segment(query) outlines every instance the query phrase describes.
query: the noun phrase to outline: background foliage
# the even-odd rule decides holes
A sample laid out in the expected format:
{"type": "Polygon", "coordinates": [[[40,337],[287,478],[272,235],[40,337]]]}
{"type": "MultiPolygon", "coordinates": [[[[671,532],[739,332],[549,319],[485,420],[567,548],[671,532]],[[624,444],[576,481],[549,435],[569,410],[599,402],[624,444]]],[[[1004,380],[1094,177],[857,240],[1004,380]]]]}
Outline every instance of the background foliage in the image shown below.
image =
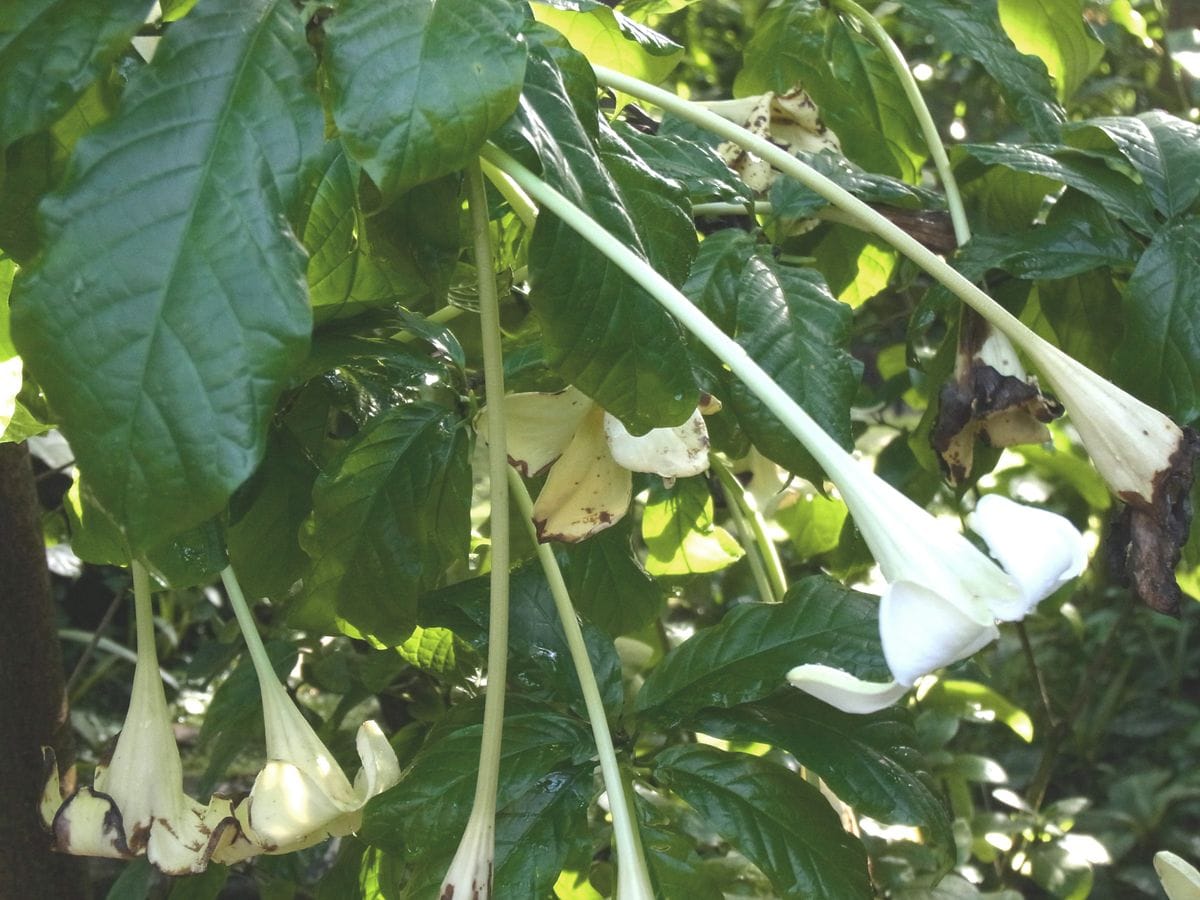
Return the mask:
{"type": "MultiPolygon", "coordinates": [[[[147,559],[163,584],[157,626],[192,794],[247,788],[262,758],[257,685],[214,575],[231,560],[257,607],[277,667],[334,752],[353,759],[352,725],[378,717],[406,768],[402,782],[370,804],[359,836],[170,882],[141,862],[92,866],[97,894],[112,897],[433,897],[469,813],[479,744],[490,525],[472,423],[483,397],[474,268],[458,173],[489,138],[522,160],[646,258],[750,352],[835,437],[916,501],[952,515],[966,492],[996,488],[1062,513],[1101,542],[1112,501],[1067,426],[1055,425],[1052,445],[979,452],[971,482],[948,488],[928,442],[935,398],[952,365],[958,306],[889,248],[823,213],[823,201],[782,179],[767,191],[773,215],[690,215],[693,204],[753,199],[701,132],[599,99],[585,56],[706,101],[804,85],[844,153],[812,162],[911,230],[945,241],[950,229],[917,123],[881,53],[846,19],[814,1],[637,0],[533,6],[502,0],[169,3],[145,26],[149,1],[21,0],[0,14],[0,296],[0,412],[6,441],[32,440],[81,765],[101,760],[127,706],[132,623],[123,564],[131,552],[147,559]],[[148,66],[129,41],[163,37],[148,66]],[[44,435],[60,425],[71,447],[44,435]]],[[[798,662],[824,662],[883,678],[874,598],[844,585],[870,585],[872,559],[815,465],[768,412],[634,284],[548,212],[531,234],[499,193],[491,195],[510,391],[578,386],[636,431],[683,421],[703,389],[724,402],[707,426],[737,478],[637,479],[634,514],[586,543],[558,548],[637,806],[653,878],[662,897],[1160,897],[1149,859],[1160,848],[1200,860],[1200,610],[1190,599],[1177,621],[1138,607],[1097,556],[1086,575],[973,659],[925,681],[903,707],[853,718],[782,685],[798,662]],[[758,498],[790,588],[765,598],[752,570],[763,544],[738,523],[743,485],[758,498]],[[862,819],[849,834],[817,786],[819,778],[862,819]]],[[[876,11],[906,54],[948,144],[976,235],[955,263],[1046,338],[1185,426],[1200,418],[1200,78],[1200,23],[1185,2],[908,0],[876,11]]],[[[581,695],[541,572],[519,522],[496,864],[498,896],[588,898],[612,893],[612,852],[581,695]]],[[[1200,597],[1200,536],[1193,536],[1177,574],[1190,598],[1200,597]]]]}

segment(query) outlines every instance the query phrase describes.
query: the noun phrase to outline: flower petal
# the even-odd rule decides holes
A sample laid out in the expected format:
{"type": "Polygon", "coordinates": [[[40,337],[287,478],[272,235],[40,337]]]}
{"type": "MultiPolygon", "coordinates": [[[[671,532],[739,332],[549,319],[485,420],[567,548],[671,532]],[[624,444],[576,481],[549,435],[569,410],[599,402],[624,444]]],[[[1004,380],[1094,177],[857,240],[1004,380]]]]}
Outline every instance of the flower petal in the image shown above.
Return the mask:
{"type": "Polygon", "coordinates": [[[400,778],[400,769],[396,755],[385,735],[374,721],[364,721],[359,729],[356,738],[356,747],[362,763],[362,767],[356,776],[354,784],[355,793],[364,802],[396,784],[400,778]]]}
{"type": "Polygon", "coordinates": [[[1154,856],[1153,861],[1155,870],[1158,875],[1169,900],[1200,900],[1200,871],[1179,856],[1168,851],[1159,851],[1154,856]]]}
{"type": "Polygon", "coordinates": [[[285,853],[311,846],[334,834],[346,834],[356,829],[361,820],[361,812],[357,807],[345,808],[328,794],[321,783],[292,763],[271,759],[259,773],[249,797],[239,808],[239,819],[248,838],[269,853],[285,853]]]}
{"type": "Polygon", "coordinates": [[[206,807],[180,793],[181,802],[175,816],[156,818],[151,825],[146,850],[147,859],[165,874],[178,876],[203,872],[228,829],[238,829],[228,799],[217,797],[206,807]]]}
{"type": "Polygon", "coordinates": [[[1079,575],[1087,566],[1086,548],[1082,536],[1066,518],[1048,511],[1020,504],[998,494],[989,494],[980,499],[975,510],[967,519],[968,526],[985,540],[991,553],[1022,589],[1023,597],[1018,601],[993,598],[989,605],[996,618],[1006,621],[1016,621],[1030,613],[1039,602],[1067,581],[1079,575]]]}
{"type": "Polygon", "coordinates": [[[697,409],[686,422],[679,426],[668,428],[656,428],[640,436],[631,435],[616,417],[606,413],[604,417],[604,431],[614,460],[623,467],[632,471],[656,474],[665,477],[690,477],[706,471],[709,466],[708,458],[709,440],[703,417],[697,409]]]}
{"type": "Polygon", "coordinates": [[[871,713],[890,706],[908,691],[908,687],[895,681],[886,683],[864,681],[843,670],[819,664],[805,664],[792,668],[787,675],[788,681],[794,686],[844,712],[855,714],[871,713]]]}
{"type": "MultiPolygon", "coordinates": [[[[594,406],[594,402],[573,386],[555,393],[533,392],[506,395],[503,399],[507,436],[507,454],[511,464],[526,477],[539,474],[549,467],[565,450],[584,417],[594,406]]],[[[476,431],[485,442],[488,436],[487,417],[481,414],[476,421],[476,431]]]]}
{"type": "Polygon", "coordinates": [[[614,462],[603,434],[603,410],[594,406],[580,425],[563,455],[553,467],[534,505],[533,513],[540,541],[578,542],[618,522],[628,510],[632,493],[632,474],[614,462]]]}
{"type": "Polygon", "coordinates": [[[126,842],[121,812],[110,796],[82,787],[63,803],[53,819],[52,828],[55,838],[55,847],[58,851],[76,855],[120,859],[131,858],[135,855],[126,842]]]}
{"type": "Polygon", "coordinates": [[[920,677],[936,669],[969,656],[996,638],[999,632],[991,621],[974,618],[961,606],[925,586],[907,581],[897,581],[890,584],[882,596],[880,608],[880,629],[884,656],[897,682],[910,686],[920,677]]]}

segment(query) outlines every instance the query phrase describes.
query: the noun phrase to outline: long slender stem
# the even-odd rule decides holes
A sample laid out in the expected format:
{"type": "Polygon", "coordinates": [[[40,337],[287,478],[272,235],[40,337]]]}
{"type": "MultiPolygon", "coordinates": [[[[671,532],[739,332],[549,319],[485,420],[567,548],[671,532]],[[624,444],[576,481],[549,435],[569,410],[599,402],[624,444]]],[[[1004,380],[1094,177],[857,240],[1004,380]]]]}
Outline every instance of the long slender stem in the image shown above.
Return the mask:
{"type": "Polygon", "coordinates": [[[484,173],[509,204],[513,211],[527,228],[532,228],[536,220],[537,212],[536,207],[524,191],[502,172],[486,160],[481,160],[481,165],[484,173]]]}
{"type": "Polygon", "coordinates": [[[486,395],[489,399],[485,412],[491,439],[488,446],[490,497],[491,548],[489,638],[487,668],[488,686],[486,691],[480,764],[475,797],[476,806],[489,802],[494,810],[498,783],[506,682],[509,621],[509,565],[510,561],[508,495],[505,485],[508,466],[506,451],[506,426],[501,399],[504,395],[504,384],[499,311],[485,190],[481,168],[476,164],[467,167],[467,194],[474,236],[474,252],[478,281],[486,395]]]}
{"type": "MultiPolygon", "coordinates": [[[[767,590],[760,589],[765,599],[779,602],[786,592],[786,579],[777,550],[767,534],[761,514],[743,486],[723,462],[714,456],[710,456],[711,467],[716,473],[728,497],[731,512],[740,529],[746,527],[760,556],[759,564],[762,568],[763,576],[767,583],[767,590]]],[[[758,567],[752,565],[758,578],[758,567]]]]}
{"type": "Polygon", "coordinates": [[[597,748],[602,776],[609,802],[618,854],[618,882],[622,889],[619,900],[651,900],[654,896],[645,863],[639,834],[625,790],[602,699],[577,617],[559,566],[550,545],[540,542],[533,521],[533,501],[518,473],[510,467],[508,474],[510,489],[537,550],[537,554],[551,591],[581,688],[597,748]]]}
{"type": "Polygon", "coordinates": [[[918,265],[966,304],[977,311],[994,326],[1018,343],[1038,362],[1052,357],[1058,351],[1026,326],[989,296],[941,259],[869,206],[797,158],[743,128],[700,106],[640,80],[601,66],[592,66],[600,83],[644,100],[697,125],[756,154],[786,175],[795,179],[839,208],[859,220],[863,229],[878,235],[918,265]]]}
{"type": "Polygon", "coordinates": [[[221,578],[240,628],[261,686],[278,681],[262,640],[241,588],[232,567],[228,567],[221,572],[221,578]]]}
{"type": "Polygon", "coordinates": [[[152,591],[148,572],[145,567],[135,560],[131,562],[134,590],[136,635],[138,659],[147,661],[157,670],[157,655],[155,641],[153,618],[152,591]]]}
{"type": "Polygon", "coordinates": [[[865,31],[884,54],[897,76],[916,118],[942,184],[958,244],[965,244],[971,237],[961,197],[944,145],[918,85],[901,51],[882,26],[872,14],[853,0],[833,0],[833,5],[859,22],[865,31]]]}

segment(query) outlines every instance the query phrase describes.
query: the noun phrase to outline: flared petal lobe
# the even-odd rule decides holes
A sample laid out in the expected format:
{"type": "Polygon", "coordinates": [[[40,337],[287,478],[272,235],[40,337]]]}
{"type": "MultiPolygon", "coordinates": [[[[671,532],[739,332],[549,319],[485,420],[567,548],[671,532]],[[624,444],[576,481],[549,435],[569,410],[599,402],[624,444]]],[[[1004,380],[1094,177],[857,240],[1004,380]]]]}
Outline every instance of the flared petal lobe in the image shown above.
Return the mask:
{"type": "Polygon", "coordinates": [[[613,458],[617,464],[631,471],[656,474],[666,478],[688,477],[700,474],[708,469],[709,438],[702,414],[697,408],[686,422],[679,426],[668,428],[656,428],[640,436],[631,435],[619,420],[606,412],[604,419],[604,430],[613,458]]]}
{"type": "Polygon", "coordinates": [[[906,581],[897,581],[889,585],[880,600],[880,631],[884,656],[897,682],[909,686],[922,676],[973,654],[998,636],[998,632],[990,617],[973,615],[966,607],[922,585],[906,581]]]}
{"type": "Polygon", "coordinates": [[[844,712],[855,714],[866,714],[878,711],[892,705],[908,691],[908,686],[895,682],[869,682],[860,679],[843,670],[819,664],[805,664],[792,668],[786,677],[792,685],[844,712]]]}
{"type": "MultiPolygon", "coordinates": [[[[547,469],[563,454],[583,419],[594,407],[593,401],[573,386],[554,393],[529,392],[506,395],[502,400],[507,426],[507,454],[512,465],[526,477],[538,475],[547,469]]],[[[482,439],[488,441],[487,417],[481,415],[477,420],[476,429],[482,439]]]]}

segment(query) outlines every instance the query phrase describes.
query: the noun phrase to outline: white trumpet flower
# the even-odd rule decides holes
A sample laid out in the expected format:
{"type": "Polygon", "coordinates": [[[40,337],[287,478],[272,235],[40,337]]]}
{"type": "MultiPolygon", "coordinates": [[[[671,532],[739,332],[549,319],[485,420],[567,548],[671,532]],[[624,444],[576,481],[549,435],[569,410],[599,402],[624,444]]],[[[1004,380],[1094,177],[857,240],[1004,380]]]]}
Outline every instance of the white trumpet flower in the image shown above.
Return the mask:
{"type": "MultiPolygon", "coordinates": [[[[573,386],[554,393],[516,393],[502,398],[507,426],[507,452],[511,464],[527,477],[548,471],[548,477],[534,504],[534,519],[541,541],[579,542],[616,523],[626,514],[632,498],[632,471],[650,473],[669,479],[696,475],[708,469],[708,434],[699,409],[681,426],[653,429],[643,436],[632,436],[618,420],[573,386]]],[[[481,415],[476,426],[481,437],[487,441],[486,417],[481,415]]]]}
{"type": "Polygon", "coordinates": [[[175,875],[203,872],[219,847],[236,840],[237,826],[228,800],[217,797],[206,807],[183,793],[181,761],[174,738],[155,651],[149,580],[145,569],[135,562],[133,568],[137,634],[137,658],[129,709],[109,766],[96,769],[92,788],[82,787],[63,802],[59,794],[59,776],[53,752],[45,750],[49,773],[41,807],[44,823],[53,831],[57,850],[77,855],[124,858],[145,854],[151,863],[165,873],[175,875]]]}
{"type": "Polygon", "coordinates": [[[490,803],[476,803],[454,857],[444,878],[438,896],[440,900],[487,900],[492,897],[494,854],[495,799],[493,794],[490,803]]]}
{"type": "Polygon", "coordinates": [[[243,839],[223,848],[215,857],[226,864],[256,853],[281,854],[311,846],[329,837],[350,834],[358,829],[367,800],[399,782],[400,771],[396,755],[380,728],[372,721],[363,722],[357,733],[356,748],[363,764],[353,784],[276,678],[231,568],[221,573],[258,676],[264,713],[267,762],[256,778],[249,796],[235,807],[243,839]]]}
{"type": "Polygon", "coordinates": [[[891,683],[866,682],[834,667],[812,664],[798,665],[787,674],[791,684],[849,713],[868,713],[892,704],[922,676],[973,654],[998,636],[996,622],[1022,619],[1046,596],[1083,571],[1087,561],[1082,537],[1068,521],[1053,513],[1018,504],[999,495],[983,496],[967,521],[1004,568],[1004,572],[960,534],[942,526],[893,490],[877,488],[875,494],[855,495],[854,516],[889,583],[880,600],[880,632],[884,656],[894,677],[891,683]]]}

